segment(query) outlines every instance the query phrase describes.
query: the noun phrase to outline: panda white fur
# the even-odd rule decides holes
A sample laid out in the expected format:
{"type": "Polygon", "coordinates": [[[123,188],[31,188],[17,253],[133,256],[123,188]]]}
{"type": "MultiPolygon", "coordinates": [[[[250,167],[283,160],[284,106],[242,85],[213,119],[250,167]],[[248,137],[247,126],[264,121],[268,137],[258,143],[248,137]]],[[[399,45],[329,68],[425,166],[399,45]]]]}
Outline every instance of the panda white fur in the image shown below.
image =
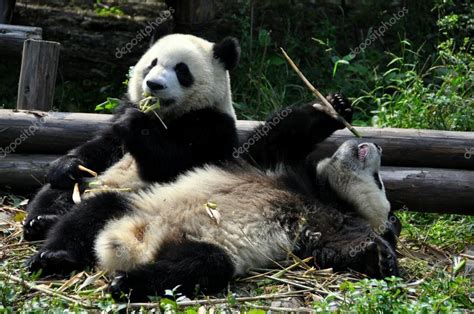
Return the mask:
{"type": "MultiPolygon", "coordinates": [[[[235,125],[235,113],[232,105],[229,72],[239,61],[240,49],[237,39],[227,38],[216,44],[192,35],[174,34],[163,37],[154,44],[141,58],[135,66],[128,85],[128,100],[124,100],[114,116],[112,126],[107,127],[91,140],[76,148],[53,163],[49,171],[46,184],[30,202],[27,208],[28,215],[24,224],[24,237],[28,240],[39,240],[44,238],[51,227],[67,212],[73,207],[72,197],[73,185],[77,182],[81,182],[87,173],[79,170],[77,166],[82,165],[99,173],[104,173],[95,180],[102,185],[111,188],[141,188],[152,182],[171,182],[180,174],[194,167],[231,158],[232,150],[238,141],[235,125]],[[138,103],[145,95],[151,95],[160,99],[161,107],[155,111],[167,127],[165,127],[154,113],[146,114],[137,109],[138,103]]],[[[82,185],[81,190],[87,189],[87,185],[82,185]]]]}
{"type": "MultiPolygon", "coordinates": [[[[109,219],[94,241],[97,263],[105,270],[119,272],[109,288],[116,298],[132,290],[132,300],[145,300],[148,295],[162,294],[164,290],[180,285],[179,291],[191,296],[198,286],[203,292],[212,293],[223,289],[233,277],[245,274],[249,268],[264,267],[284,258],[290,251],[301,257],[313,256],[315,264],[320,267],[332,267],[336,270],[353,269],[377,278],[398,274],[394,243],[379,235],[364,217],[369,212],[374,213],[387,223],[386,198],[378,177],[381,149],[374,144],[349,141],[342,145],[332,157],[318,163],[310,159],[298,166],[281,165],[277,171],[263,171],[245,162],[211,165],[189,171],[172,183],[156,184],[145,190],[132,194],[110,193],[107,210],[126,212],[117,218],[109,219]],[[344,193],[354,193],[350,186],[364,186],[356,197],[349,197],[344,193]]],[[[63,243],[51,242],[33,258],[33,269],[55,267],[70,271],[77,266],[64,258],[63,243]]],[[[90,200],[99,203],[102,194],[90,200]]]]}
{"type": "Polygon", "coordinates": [[[376,144],[348,141],[341,146],[333,156],[316,164],[312,161],[302,170],[289,169],[284,166],[277,171],[268,171],[264,173],[253,167],[242,165],[236,167],[208,166],[190,171],[171,184],[155,184],[149,189],[127,197],[127,201],[133,210],[128,214],[118,219],[109,221],[95,241],[95,250],[101,268],[110,271],[122,271],[112,283],[111,289],[115,296],[132,291],[132,299],[143,299],[148,295],[158,294],[182,284],[181,292],[191,294],[198,284],[205,292],[214,292],[226,287],[230,278],[246,274],[249,269],[272,266],[274,261],[283,260],[290,252],[297,253],[302,258],[313,255],[317,266],[332,267],[338,270],[351,268],[377,278],[399,274],[394,247],[377,234],[376,229],[382,226],[368,224],[366,219],[360,218],[370,214],[379,217],[376,221],[386,227],[388,222],[387,201],[384,190],[379,187],[380,179],[375,177],[380,167],[381,150],[376,144]],[[303,177],[314,181],[307,186],[296,188],[287,181],[297,180],[301,183],[303,177]],[[180,274],[197,274],[197,279],[183,278],[180,274]],[[350,207],[352,212],[343,213],[338,206],[350,207]],[[371,248],[357,252],[353,248],[365,246],[371,248]]]}
{"type": "Polygon", "coordinates": [[[356,204],[356,211],[369,222],[376,232],[382,232],[389,216],[390,206],[385,194],[385,189],[379,173],[380,165],[380,156],[382,149],[376,144],[373,146],[366,144],[360,144],[356,158],[347,158],[349,152],[345,151],[347,145],[341,147],[331,159],[327,158],[321,161],[318,165],[318,173],[320,178],[324,178],[338,195],[343,199],[352,204],[356,204]],[[344,171],[346,168],[351,169],[353,172],[344,171]],[[340,162],[334,162],[334,159],[340,159],[340,162]]]}
{"type": "MultiPolygon", "coordinates": [[[[299,196],[279,182],[287,174],[284,165],[277,172],[271,171],[263,173],[254,168],[243,166],[228,170],[221,166],[207,166],[190,171],[171,184],[155,184],[148,189],[131,195],[127,198],[133,213],[117,220],[110,221],[100,233],[95,245],[99,263],[104,269],[111,271],[121,270],[128,271],[153,261],[165,241],[169,241],[171,235],[184,235],[188,239],[208,242],[224,248],[230,255],[235,267],[235,275],[243,275],[250,268],[264,267],[269,261],[282,259],[289,252],[294,251],[297,244],[296,236],[305,228],[307,205],[299,196]],[[301,215],[297,230],[283,227],[275,217],[289,213],[281,212],[285,202],[302,211],[296,214],[301,215]],[[209,215],[208,203],[215,204],[219,216],[217,220],[209,215]]],[[[364,218],[370,214],[377,216],[377,224],[371,225],[374,229],[387,223],[389,212],[385,210],[389,203],[383,189],[379,188],[378,183],[374,178],[380,167],[381,148],[372,143],[363,143],[359,145],[354,141],[348,141],[343,144],[332,157],[320,161],[315,168],[318,184],[327,183],[332,191],[345,200],[364,218]]]]}

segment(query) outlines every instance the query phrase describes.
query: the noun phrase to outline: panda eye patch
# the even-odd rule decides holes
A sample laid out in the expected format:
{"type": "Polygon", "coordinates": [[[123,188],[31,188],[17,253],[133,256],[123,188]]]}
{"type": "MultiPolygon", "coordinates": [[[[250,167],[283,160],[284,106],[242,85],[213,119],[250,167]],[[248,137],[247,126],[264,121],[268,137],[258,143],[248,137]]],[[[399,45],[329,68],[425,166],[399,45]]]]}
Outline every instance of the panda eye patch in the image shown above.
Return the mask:
{"type": "Polygon", "coordinates": [[[174,69],[176,73],[179,82],[182,86],[186,87],[190,87],[194,82],[194,78],[187,65],[186,64],[181,62],[176,65],[174,69]]]}
{"type": "Polygon", "coordinates": [[[157,58],[153,59],[150,66],[153,67],[157,65],[157,58]]]}

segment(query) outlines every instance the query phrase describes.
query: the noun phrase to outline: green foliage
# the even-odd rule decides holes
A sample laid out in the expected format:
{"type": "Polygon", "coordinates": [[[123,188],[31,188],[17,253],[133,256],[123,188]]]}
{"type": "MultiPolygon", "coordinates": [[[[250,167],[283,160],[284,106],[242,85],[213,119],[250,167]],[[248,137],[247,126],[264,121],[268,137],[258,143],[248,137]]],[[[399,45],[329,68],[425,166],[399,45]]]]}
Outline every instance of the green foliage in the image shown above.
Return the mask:
{"type": "Polygon", "coordinates": [[[110,6],[103,4],[101,0],[96,0],[96,3],[94,4],[94,8],[97,15],[105,17],[116,15],[114,16],[120,16],[124,15],[124,13],[122,9],[116,6],[110,6]]]}
{"type": "Polygon", "coordinates": [[[373,121],[373,125],[381,127],[389,127],[437,129],[471,131],[474,127],[473,71],[474,60],[473,56],[465,51],[471,48],[467,41],[458,53],[453,52],[452,41],[442,43],[439,47],[439,55],[430,67],[426,67],[430,60],[420,60],[420,49],[416,51],[410,49],[410,43],[403,39],[401,54],[388,53],[391,59],[387,65],[387,69],[382,74],[376,73],[375,88],[369,91],[363,96],[356,99],[355,105],[359,107],[369,107],[371,102],[377,104],[377,109],[373,110],[376,115],[373,121]]]}
{"type": "Polygon", "coordinates": [[[396,213],[399,218],[403,226],[402,235],[413,239],[419,239],[426,243],[440,247],[442,249],[447,249],[452,252],[460,252],[464,250],[469,243],[474,243],[474,216],[460,215],[443,215],[432,213],[417,213],[405,211],[400,211],[396,213]]]}
{"type": "Polygon", "coordinates": [[[336,308],[338,313],[354,312],[361,313],[428,313],[439,312],[446,313],[461,309],[474,310],[474,305],[469,299],[468,295],[473,292],[472,283],[469,278],[461,277],[456,277],[452,278],[443,273],[439,273],[436,278],[431,278],[422,283],[419,287],[413,287],[405,283],[403,279],[394,277],[383,280],[372,280],[366,279],[356,282],[346,282],[340,285],[340,289],[343,294],[342,300],[334,295],[330,295],[321,301],[314,303],[314,309],[318,312],[334,311],[336,308]]]}
{"type": "Polygon", "coordinates": [[[120,99],[108,97],[106,101],[96,106],[95,109],[96,112],[108,113],[112,113],[116,107],[117,108],[120,104],[120,99]]]}
{"type": "Polygon", "coordinates": [[[283,1],[244,2],[232,17],[232,21],[236,24],[243,51],[241,65],[233,75],[233,95],[239,117],[250,119],[262,119],[270,112],[285,105],[297,104],[315,100],[296,75],[287,65],[281,55],[279,47],[283,47],[308,78],[322,92],[341,91],[355,99],[356,110],[353,124],[362,126],[371,125],[383,127],[421,128],[457,130],[474,130],[473,75],[474,62],[468,29],[473,29],[474,22],[472,11],[461,1],[436,1],[424,3],[407,3],[408,14],[387,30],[382,37],[372,41],[366,48],[356,55],[349,53],[367,38],[371,38],[372,30],[385,21],[399,8],[392,8],[380,3],[373,3],[379,10],[361,8],[361,13],[351,15],[352,23],[359,21],[361,25],[367,25],[367,32],[362,38],[350,36],[344,30],[351,26],[350,22],[337,20],[338,14],[320,8],[308,9],[309,4],[297,2],[292,7],[283,1]],[[283,12],[288,18],[275,17],[274,12],[283,12]],[[419,38],[430,38],[423,45],[419,38]],[[427,36],[427,31],[433,31],[433,36],[427,36]],[[382,12],[374,15],[374,11],[382,12]]]}

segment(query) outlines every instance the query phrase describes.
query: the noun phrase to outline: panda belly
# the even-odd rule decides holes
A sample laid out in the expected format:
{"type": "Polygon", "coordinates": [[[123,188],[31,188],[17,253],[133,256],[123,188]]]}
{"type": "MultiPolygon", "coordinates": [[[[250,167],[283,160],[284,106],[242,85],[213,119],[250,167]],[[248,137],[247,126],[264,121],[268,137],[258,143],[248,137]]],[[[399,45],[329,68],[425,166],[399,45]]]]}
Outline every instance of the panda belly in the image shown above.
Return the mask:
{"type": "Polygon", "coordinates": [[[159,257],[161,247],[166,244],[177,243],[184,239],[211,243],[225,250],[233,261],[236,275],[242,275],[251,267],[262,267],[286,256],[287,252],[292,250],[292,243],[288,234],[275,219],[277,209],[272,205],[274,200],[288,198],[288,192],[280,190],[274,187],[271,180],[250,175],[236,176],[235,173],[227,172],[217,167],[208,167],[203,171],[197,170],[186,175],[173,184],[165,185],[157,185],[145,192],[141,192],[130,199],[135,212],[118,220],[109,222],[97,239],[95,247],[99,263],[105,270],[130,270],[142,264],[148,263],[159,257]],[[219,218],[213,218],[206,207],[209,202],[216,204],[219,218]],[[253,194],[248,191],[259,191],[253,194]]]}

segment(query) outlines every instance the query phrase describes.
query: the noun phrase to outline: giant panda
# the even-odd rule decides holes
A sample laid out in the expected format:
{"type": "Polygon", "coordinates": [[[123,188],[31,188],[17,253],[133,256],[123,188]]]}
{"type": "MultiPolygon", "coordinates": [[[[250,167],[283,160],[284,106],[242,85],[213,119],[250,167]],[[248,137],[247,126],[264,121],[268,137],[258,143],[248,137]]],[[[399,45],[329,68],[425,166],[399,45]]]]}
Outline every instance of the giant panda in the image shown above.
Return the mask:
{"type": "MultiPolygon", "coordinates": [[[[188,171],[172,183],[157,184],[136,193],[126,194],[111,192],[97,195],[82,204],[100,211],[112,211],[123,213],[108,220],[94,239],[95,257],[101,269],[117,273],[109,288],[115,298],[130,292],[133,301],[145,301],[147,296],[163,294],[165,290],[179,286],[178,291],[189,296],[198,290],[207,293],[214,293],[224,289],[232,278],[245,274],[249,268],[262,268],[284,258],[291,252],[301,257],[313,256],[315,265],[322,268],[331,267],[337,271],[351,269],[375,278],[382,278],[398,274],[395,246],[390,240],[398,235],[390,223],[385,208],[387,200],[378,175],[380,164],[381,150],[376,144],[347,141],[330,158],[319,162],[309,157],[298,165],[281,164],[272,170],[263,170],[247,161],[229,162],[219,165],[208,165],[188,171]],[[368,212],[383,218],[384,234],[379,234],[365,217],[368,212]],[[354,192],[348,185],[363,187],[355,197],[345,194],[354,192]],[[339,180],[330,180],[331,176],[339,180]]],[[[48,239],[44,247],[30,259],[30,270],[44,269],[45,274],[67,272],[78,268],[88,249],[74,242],[85,240],[71,235],[80,220],[79,230],[95,221],[83,215],[84,211],[78,210],[68,214],[69,223],[63,221],[54,228],[58,235],[54,240],[48,239]]]]}
{"type": "Polygon", "coordinates": [[[132,300],[146,300],[147,296],[163,294],[165,290],[177,287],[180,292],[190,297],[197,289],[206,293],[214,293],[224,289],[232,278],[245,275],[250,268],[265,268],[286,257],[290,251],[302,258],[313,256],[316,267],[333,267],[336,271],[350,269],[364,273],[373,278],[382,278],[399,275],[395,248],[363,217],[369,212],[381,217],[388,233],[392,231],[385,208],[387,200],[377,175],[380,165],[381,150],[375,143],[344,142],[331,158],[319,162],[309,159],[304,165],[288,167],[284,165],[277,170],[263,172],[259,169],[244,163],[233,167],[208,166],[190,171],[171,184],[156,184],[150,189],[127,197],[124,201],[132,210],[120,219],[111,220],[99,234],[94,245],[100,268],[117,273],[109,288],[115,298],[129,294],[132,300]],[[354,192],[349,187],[363,186],[355,197],[345,194],[354,192]],[[336,177],[338,181],[327,178],[336,177]]]}
{"type": "MultiPolygon", "coordinates": [[[[278,169],[278,165],[299,165],[313,149],[318,142],[322,141],[338,129],[343,129],[344,125],[322,112],[315,109],[314,104],[309,103],[301,106],[286,107],[270,116],[266,123],[260,125],[250,132],[242,145],[246,150],[239,155],[234,154],[238,150],[234,149],[233,158],[226,161],[228,165],[241,162],[246,162],[262,171],[278,169]]],[[[105,192],[100,193],[85,197],[81,203],[71,208],[49,231],[44,245],[40,251],[48,251],[52,253],[35,255],[30,261],[32,269],[43,268],[43,274],[52,273],[62,273],[84,268],[95,264],[96,258],[93,249],[94,243],[98,233],[108,221],[119,218],[128,213],[129,209],[128,205],[123,205],[123,198],[117,198],[115,193],[105,192]]],[[[327,98],[336,110],[350,122],[352,115],[351,103],[341,94],[331,94],[327,98]]],[[[115,179],[120,181],[124,178],[131,178],[127,174],[127,163],[122,160],[110,168],[104,175],[111,171],[116,174],[115,179]]],[[[143,140],[141,136],[143,130],[148,130],[148,125],[138,127],[137,132],[129,132],[130,136],[136,136],[130,142],[138,142],[143,140]]],[[[158,169],[166,166],[158,158],[155,162],[158,169]]],[[[201,189],[200,185],[193,187],[197,190],[201,189]]],[[[129,159],[129,167],[134,164],[129,159]]]]}
{"type": "MultiPolygon", "coordinates": [[[[180,174],[194,167],[231,158],[233,150],[237,143],[237,136],[235,124],[236,117],[232,104],[229,73],[237,64],[240,56],[240,48],[237,40],[229,37],[216,44],[192,35],[172,34],[159,39],[140,59],[134,68],[128,84],[128,99],[124,100],[114,116],[112,125],[99,132],[93,139],[74,149],[51,164],[46,183],[27,206],[27,217],[24,224],[24,237],[28,240],[39,240],[44,238],[51,227],[67,212],[74,206],[72,198],[74,184],[83,180],[87,173],[79,170],[77,166],[81,165],[100,173],[106,172],[95,181],[110,188],[128,188],[135,190],[143,187],[152,182],[170,182],[180,174]],[[145,114],[138,109],[138,104],[145,95],[151,95],[160,99],[161,107],[156,110],[158,117],[154,114],[145,114]]],[[[84,185],[82,191],[88,186],[84,185]]]]}

